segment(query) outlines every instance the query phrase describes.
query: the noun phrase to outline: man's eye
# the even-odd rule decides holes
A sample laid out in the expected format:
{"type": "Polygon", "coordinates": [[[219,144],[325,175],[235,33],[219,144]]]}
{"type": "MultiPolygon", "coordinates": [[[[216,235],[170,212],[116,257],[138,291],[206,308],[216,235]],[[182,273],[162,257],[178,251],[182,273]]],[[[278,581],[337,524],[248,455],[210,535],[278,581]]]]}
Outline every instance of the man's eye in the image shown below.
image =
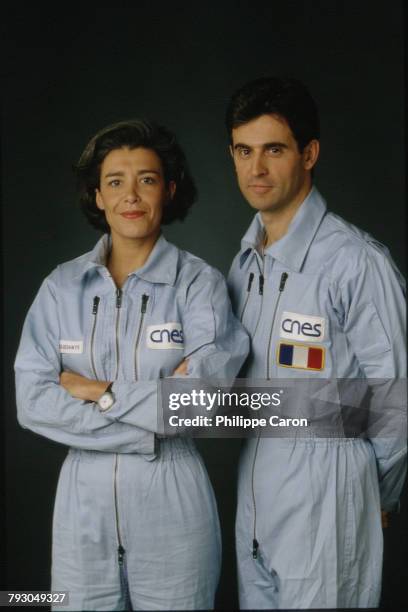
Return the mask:
{"type": "Polygon", "coordinates": [[[267,150],[269,154],[274,155],[280,154],[282,151],[280,147],[274,146],[273,147],[269,147],[267,150]]]}
{"type": "Polygon", "coordinates": [[[239,156],[243,158],[248,157],[249,153],[250,155],[250,150],[246,148],[241,148],[237,150],[239,151],[238,152],[239,156]]]}
{"type": "Polygon", "coordinates": [[[112,187],[118,187],[120,184],[121,183],[120,180],[116,179],[112,179],[114,180],[109,181],[108,185],[112,187]]]}
{"type": "Polygon", "coordinates": [[[153,184],[156,182],[154,178],[152,177],[146,176],[141,179],[141,182],[144,184],[152,185],[153,184]]]}

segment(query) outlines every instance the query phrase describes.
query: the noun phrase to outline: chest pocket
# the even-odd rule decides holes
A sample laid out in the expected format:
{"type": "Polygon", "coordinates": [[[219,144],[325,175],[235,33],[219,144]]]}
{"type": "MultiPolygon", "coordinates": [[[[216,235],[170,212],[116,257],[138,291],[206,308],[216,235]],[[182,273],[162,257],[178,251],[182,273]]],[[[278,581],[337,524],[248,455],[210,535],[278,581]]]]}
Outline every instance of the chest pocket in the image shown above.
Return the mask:
{"type": "Polygon", "coordinates": [[[138,347],[135,357],[139,377],[152,379],[171,375],[184,358],[184,331],[174,288],[167,286],[155,286],[154,291],[150,287],[149,298],[142,322],[139,317],[137,325],[141,325],[138,347]]]}
{"type": "Polygon", "coordinates": [[[166,323],[147,326],[146,333],[146,342],[147,348],[154,350],[184,350],[184,336],[181,323],[177,322],[168,322],[166,323]]]}
{"type": "Polygon", "coordinates": [[[90,376],[86,342],[82,338],[82,336],[78,335],[74,339],[60,338],[58,350],[59,349],[61,364],[61,369],[71,371],[90,376]]]}
{"type": "Polygon", "coordinates": [[[91,298],[73,302],[69,295],[65,299],[61,299],[59,304],[60,334],[58,350],[60,354],[61,369],[74,372],[90,378],[95,378],[94,368],[92,367],[91,352],[91,337],[93,328],[96,322],[96,318],[95,309],[98,310],[99,302],[99,297],[97,304],[93,303],[91,298]]]}
{"type": "Polygon", "coordinates": [[[245,292],[241,293],[241,300],[236,314],[240,321],[251,335],[252,336],[255,334],[261,312],[262,302],[264,287],[264,280],[262,275],[250,272],[246,279],[245,288],[245,292]]]}
{"type": "Polygon", "coordinates": [[[174,320],[165,322],[160,321],[156,323],[148,321],[142,333],[140,344],[140,368],[143,375],[149,378],[171,376],[179,364],[183,361],[184,355],[184,336],[182,326],[180,322],[174,320]]]}
{"type": "Polygon", "coordinates": [[[330,355],[332,324],[329,316],[328,283],[318,275],[291,272],[285,291],[282,295],[281,308],[277,314],[275,339],[276,353],[276,363],[281,372],[288,376],[319,375],[325,376],[330,369],[331,360],[330,355]]]}

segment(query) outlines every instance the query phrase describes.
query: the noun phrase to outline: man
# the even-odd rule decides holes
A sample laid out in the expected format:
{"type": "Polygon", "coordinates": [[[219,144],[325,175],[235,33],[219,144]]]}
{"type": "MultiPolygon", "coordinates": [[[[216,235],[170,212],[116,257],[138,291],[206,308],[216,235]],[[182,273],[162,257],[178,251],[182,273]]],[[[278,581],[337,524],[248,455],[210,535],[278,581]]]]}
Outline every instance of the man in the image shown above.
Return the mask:
{"type": "MultiPolygon", "coordinates": [[[[242,375],[260,379],[385,379],[392,381],[406,376],[403,281],[386,248],[364,232],[331,213],[313,183],[313,170],[319,155],[319,119],[316,104],[305,87],[294,79],[264,78],[248,83],[232,96],[225,119],[240,191],[257,213],[242,240],[242,246],[231,267],[229,282],[234,308],[252,338],[252,351],[242,375]]],[[[382,551],[381,511],[392,510],[398,502],[405,472],[405,442],[379,439],[317,437],[312,434],[303,437],[247,439],[240,462],[236,527],[240,608],[263,609],[368,607],[378,605],[381,585],[382,551]]]]}

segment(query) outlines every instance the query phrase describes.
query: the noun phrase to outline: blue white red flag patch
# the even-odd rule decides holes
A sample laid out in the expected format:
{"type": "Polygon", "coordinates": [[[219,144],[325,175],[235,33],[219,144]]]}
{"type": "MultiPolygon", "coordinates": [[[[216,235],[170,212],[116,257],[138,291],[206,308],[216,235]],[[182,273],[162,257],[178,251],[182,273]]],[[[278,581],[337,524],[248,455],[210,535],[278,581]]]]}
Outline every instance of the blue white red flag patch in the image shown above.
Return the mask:
{"type": "Polygon", "coordinates": [[[278,346],[277,361],[280,366],[294,368],[319,371],[324,370],[325,351],[324,347],[309,346],[291,343],[286,343],[280,342],[278,346]]]}

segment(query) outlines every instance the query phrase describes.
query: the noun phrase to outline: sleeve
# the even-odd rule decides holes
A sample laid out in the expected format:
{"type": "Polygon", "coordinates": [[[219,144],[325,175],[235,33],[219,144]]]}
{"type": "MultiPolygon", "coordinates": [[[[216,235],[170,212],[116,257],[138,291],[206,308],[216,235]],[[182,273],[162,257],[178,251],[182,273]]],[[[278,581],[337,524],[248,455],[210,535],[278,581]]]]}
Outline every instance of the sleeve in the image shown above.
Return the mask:
{"type": "Polygon", "coordinates": [[[79,448],[111,452],[132,453],[150,453],[154,451],[154,437],[151,433],[120,423],[108,423],[95,404],[73,398],[59,383],[61,367],[59,351],[59,323],[56,296],[52,281],[48,278],[43,283],[26,317],[15,363],[16,383],[17,417],[21,426],[60,443],[79,448]]]}
{"type": "Polygon", "coordinates": [[[399,381],[400,404],[405,402],[404,393],[406,373],[405,283],[388,253],[378,243],[368,244],[361,257],[354,273],[342,287],[342,297],[344,312],[344,330],[372,390],[375,411],[381,404],[383,411],[388,411],[385,423],[388,423],[370,439],[376,456],[382,508],[387,511],[393,509],[398,501],[405,478],[406,468],[406,408],[396,411],[391,406],[396,403],[384,390],[389,388],[387,381],[399,381]]]}
{"type": "MultiPolygon", "coordinates": [[[[230,380],[235,378],[247,355],[249,348],[249,339],[246,333],[232,312],[225,281],[221,275],[212,271],[199,274],[190,285],[186,293],[186,301],[182,318],[184,341],[184,357],[188,359],[188,367],[187,376],[196,379],[210,379],[214,376],[219,380],[230,380]]],[[[137,383],[114,382],[112,390],[115,395],[115,402],[111,409],[104,413],[107,419],[118,420],[123,423],[128,423],[159,434],[165,434],[163,420],[160,416],[159,398],[157,390],[157,382],[141,381],[137,383]]],[[[176,433],[181,433],[178,427],[176,433]]]]}
{"type": "Polygon", "coordinates": [[[234,258],[229,271],[227,279],[228,289],[231,302],[234,313],[239,313],[239,305],[243,282],[243,275],[239,264],[241,255],[239,251],[238,253],[234,258]]]}

